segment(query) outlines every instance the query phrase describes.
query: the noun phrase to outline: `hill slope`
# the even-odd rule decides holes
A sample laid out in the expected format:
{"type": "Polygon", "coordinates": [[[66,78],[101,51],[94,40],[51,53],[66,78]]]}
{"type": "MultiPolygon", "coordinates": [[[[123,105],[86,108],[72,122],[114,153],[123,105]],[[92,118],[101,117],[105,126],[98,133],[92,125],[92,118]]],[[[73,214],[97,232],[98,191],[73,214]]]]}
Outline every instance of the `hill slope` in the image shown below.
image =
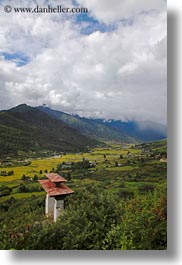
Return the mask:
{"type": "Polygon", "coordinates": [[[70,127],[61,121],[53,118],[41,111],[35,108],[23,104],[9,110],[0,112],[0,155],[16,155],[18,151],[31,152],[48,151],[48,150],[61,152],[68,151],[73,151],[86,150],[88,146],[95,146],[98,142],[80,134],[78,131],[70,127]]]}
{"type": "Polygon", "coordinates": [[[136,141],[135,137],[131,136],[126,133],[124,133],[116,128],[112,127],[110,127],[110,125],[106,123],[102,120],[83,118],[85,117],[80,117],[77,115],[73,115],[62,112],[61,111],[53,110],[47,107],[41,106],[39,106],[38,109],[57,119],[62,121],[71,127],[78,130],[81,133],[87,136],[95,139],[106,140],[114,140],[129,143],[135,143],[136,141]]]}
{"type": "Polygon", "coordinates": [[[162,125],[153,122],[138,122],[132,121],[124,122],[117,120],[106,121],[102,119],[89,119],[81,117],[77,115],[72,115],[59,111],[53,110],[49,108],[41,105],[38,109],[57,119],[58,119],[69,125],[71,127],[77,129],[81,133],[92,138],[107,140],[115,140],[124,142],[129,143],[143,142],[159,140],[166,138],[166,127],[162,125]]]}

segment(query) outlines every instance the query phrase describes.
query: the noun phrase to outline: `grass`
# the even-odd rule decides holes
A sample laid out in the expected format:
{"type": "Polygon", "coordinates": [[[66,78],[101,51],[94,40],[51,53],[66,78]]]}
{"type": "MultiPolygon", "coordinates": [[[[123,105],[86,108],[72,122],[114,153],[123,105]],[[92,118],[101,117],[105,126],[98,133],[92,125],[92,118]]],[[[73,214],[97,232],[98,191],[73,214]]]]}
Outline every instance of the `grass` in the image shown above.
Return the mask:
{"type": "Polygon", "coordinates": [[[123,166],[121,167],[111,167],[105,168],[106,170],[111,171],[129,171],[134,170],[139,168],[136,166],[123,166]]]}
{"type": "Polygon", "coordinates": [[[14,197],[16,199],[20,199],[29,198],[33,196],[39,197],[40,196],[44,196],[45,194],[45,193],[43,190],[42,192],[38,192],[24,193],[17,193],[13,194],[0,198],[0,203],[1,203],[11,198],[12,197],[14,197]]]}

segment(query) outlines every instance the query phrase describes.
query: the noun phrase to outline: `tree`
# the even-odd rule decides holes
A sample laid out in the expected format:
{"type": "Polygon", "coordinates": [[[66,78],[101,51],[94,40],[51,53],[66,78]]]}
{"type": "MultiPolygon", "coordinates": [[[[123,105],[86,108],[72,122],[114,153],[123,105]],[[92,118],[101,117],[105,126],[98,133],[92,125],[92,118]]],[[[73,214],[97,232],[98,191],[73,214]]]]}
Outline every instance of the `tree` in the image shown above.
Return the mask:
{"type": "Polygon", "coordinates": [[[21,180],[26,181],[27,179],[28,178],[24,175],[26,174],[23,174],[21,180]]]}
{"type": "Polygon", "coordinates": [[[71,173],[69,171],[66,176],[66,179],[69,181],[71,181],[71,173]]]}
{"type": "Polygon", "coordinates": [[[35,174],[33,178],[33,181],[38,181],[38,176],[35,174]]]}
{"type": "Polygon", "coordinates": [[[0,187],[0,197],[7,196],[11,194],[12,190],[13,189],[7,186],[4,186],[4,185],[0,187]]]}
{"type": "Polygon", "coordinates": [[[14,175],[14,171],[12,170],[10,171],[8,171],[8,176],[14,175]]]}
{"type": "Polygon", "coordinates": [[[18,187],[19,191],[20,192],[22,193],[26,191],[26,186],[24,184],[20,184],[19,189],[18,187]]]}

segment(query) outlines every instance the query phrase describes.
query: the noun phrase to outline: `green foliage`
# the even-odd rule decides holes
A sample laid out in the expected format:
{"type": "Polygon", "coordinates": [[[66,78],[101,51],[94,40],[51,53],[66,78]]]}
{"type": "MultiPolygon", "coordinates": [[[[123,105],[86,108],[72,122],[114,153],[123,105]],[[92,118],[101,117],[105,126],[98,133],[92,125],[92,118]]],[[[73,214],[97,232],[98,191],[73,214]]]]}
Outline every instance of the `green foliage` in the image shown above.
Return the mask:
{"type": "Polygon", "coordinates": [[[21,193],[25,193],[38,192],[42,190],[43,189],[39,186],[41,185],[38,185],[34,186],[30,184],[24,185],[26,184],[20,184],[17,191],[21,193]]]}
{"type": "Polygon", "coordinates": [[[0,176],[10,176],[14,175],[14,171],[12,170],[9,171],[3,170],[4,171],[0,171],[0,176]]]}
{"type": "Polygon", "coordinates": [[[4,185],[0,187],[0,197],[7,196],[11,194],[12,190],[13,189],[7,186],[4,185]]]}
{"type": "Polygon", "coordinates": [[[138,250],[145,250],[166,249],[167,245],[167,233],[166,229],[167,223],[166,196],[166,192],[158,190],[153,193],[155,194],[149,193],[144,196],[136,196],[132,199],[127,201],[123,204],[124,212],[122,216],[121,223],[116,224],[112,226],[112,228],[107,235],[105,241],[105,249],[138,250]]]}
{"type": "Polygon", "coordinates": [[[41,221],[42,218],[44,202],[35,198],[20,202],[16,201],[12,201],[7,208],[5,203],[0,207],[4,210],[4,215],[0,220],[1,229],[0,238],[0,245],[1,249],[51,249],[70,250],[75,249],[79,250],[110,249],[119,249],[123,250],[128,249],[166,249],[166,198],[164,189],[158,189],[153,193],[148,193],[142,196],[136,196],[123,200],[116,196],[110,195],[92,186],[92,187],[70,197],[66,201],[66,210],[55,224],[49,220],[41,221]],[[10,225],[4,225],[5,223],[10,225]]]}
{"type": "Polygon", "coordinates": [[[118,196],[121,198],[124,198],[125,199],[134,197],[134,192],[130,190],[126,189],[124,189],[118,192],[118,196]]]}
{"type": "Polygon", "coordinates": [[[32,180],[36,182],[37,180],[38,182],[38,176],[35,174],[32,180]]]}
{"type": "Polygon", "coordinates": [[[43,217],[44,217],[42,213],[44,208],[44,200],[40,199],[35,199],[37,198],[33,197],[25,200],[15,200],[12,196],[7,202],[1,203],[0,208],[1,213],[0,220],[0,249],[23,249],[26,245],[25,240],[30,227],[34,227],[37,224],[43,221],[43,217]]]}
{"type": "Polygon", "coordinates": [[[146,193],[150,191],[152,191],[150,192],[154,191],[154,185],[150,184],[144,184],[140,186],[139,185],[139,189],[138,187],[140,193],[146,193]]]}

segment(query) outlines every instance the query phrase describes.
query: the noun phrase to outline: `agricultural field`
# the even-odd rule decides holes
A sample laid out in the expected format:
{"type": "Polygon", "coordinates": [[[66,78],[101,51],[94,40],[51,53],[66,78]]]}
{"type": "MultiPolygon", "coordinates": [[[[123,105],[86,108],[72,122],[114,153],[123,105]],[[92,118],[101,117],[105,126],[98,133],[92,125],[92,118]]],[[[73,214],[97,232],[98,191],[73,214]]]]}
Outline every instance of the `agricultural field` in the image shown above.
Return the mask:
{"type": "MultiPolygon", "coordinates": [[[[0,208],[2,213],[0,219],[0,223],[7,238],[2,237],[5,243],[3,248],[31,249],[36,248],[37,249],[41,246],[31,246],[24,243],[24,236],[17,245],[10,242],[8,234],[13,227],[17,227],[16,230],[22,233],[22,229],[29,223],[36,222],[40,225],[40,219],[43,226],[52,221],[46,219],[44,215],[44,203],[45,193],[37,180],[45,178],[44,173],[56,172],[67,179],[67,185],[76,192],[67,199],[66,204],[65,217],[67,214],[70,221],[70,208],[73,215],[77,208],[76,202],[80,204],[80,212],[83,206],[85,212],[87,212],[83,200],[84,196],[89,201],[97,204],[97,200],[103,200],[104,195],[108,204],[113,203],[113,213],[110,212],[108,216],[121,211],[117,210],[119,206],[124,207],[131,207],[132,201],[136,202],[137,208],[141,203],[140,199],[144,205],[153,201],[154,212],[159,210],[157,205],[162,203],[166,195],[167,181],[167,145],[166,141],[158,141],[156,142],[134,145],[127,144],[107,143],[107,147],[94,148],[85,153],[70,153],[58,155],[54,157],[33,159],[28,159],[28,163],[20,165],[20,161],[12,161],[8,157],[9,161],[5,167],[3,161],[1,161],[0,174],[0,208]],[[13,213],[18,216],[9,225],[9,231],[6,227],[13,213]],[[23,218],[20,220],[21,225],[16,223],[20,218],[20,213],[23,218]],[[26,210],[23,208],[28,204],[26,210]],[[39,205],[38,210],[35,204],[39,205]]],[[[115,225],[118,215],[111,223],[107,231],[103,230],[103,234],[107,234],[107,239],[99,239],[95,247],[88,245],[80,246],[70,243],[69,248],[65,241],[61,243],[60,249],[78,249],[99,249],[122,249],[124,246],[115,245],[112,240],[113,233],[119,233],[115,225]]],[[[161,246],[156,245],[156,249],[165,249],[166,243],[163,242],[161,246]]],[[[162,233],[165,238],[166,229],[165,225],[163,225],[162,233]]],[[[134,249],[134,247],[127,244],[126,249],[134,249]]],[[[142,249],[151,249],[153,246],[142,247],[142,249]]],[[[149,212],[151,206],[145,207],[149,212]]],[[[81,217],[80,222],[84,221],[78,212],[77,214],[81,217]]],[[[108,213],[103,213],[103,219],[108,213]]],[[[137,247],[136,244],[137,238],[134,246],[137,247]]]]}
{"type": "Polygon", "coordinates": [[[0,190],[2,190],[4,186],[10,188],[11,192],[7,196],[3,196],[0,192],[0,202],[4,201],[12,196],[15,198],[25,198],[33,196],[31,195],[39,196],[44,194],[37,180],[44,178],[44,173],[56,171],[58,165],[62,164],[64,165],[59,171],[64,177],[71,176],[70,185],[76,189],[79,185],[79,189],[92,183],[96,184],[105,189],[111,189],[111,192],[120,190],[120,186],[127,190],[136,191],[138,186],[147,185],[154,186],[161,182],[166,182],[166,163],[159,161],[167,159],[164,150],[165,142],[161,141],[154,144],[150,144],[150,150],[148,150],[147,145],[136,147],[129,145],[113,144],[106,148],[96,148],[86,153],[68,154],[47,158],[42,158],[34,160],[29,160],[28,165],[22,166],[0,167],[0,173],[13,171],[13,175],[9,176],[0,176],[0,190]],[[84,160],[89,161],[90,165],[87,169],[74,169],[72,165],[70,165],[84,160]],[[20,192],[22,184],[29,188],[30,192],[20,192]],[[23,180],[23,176],[27,176],[27,179],[23,180]]]}

